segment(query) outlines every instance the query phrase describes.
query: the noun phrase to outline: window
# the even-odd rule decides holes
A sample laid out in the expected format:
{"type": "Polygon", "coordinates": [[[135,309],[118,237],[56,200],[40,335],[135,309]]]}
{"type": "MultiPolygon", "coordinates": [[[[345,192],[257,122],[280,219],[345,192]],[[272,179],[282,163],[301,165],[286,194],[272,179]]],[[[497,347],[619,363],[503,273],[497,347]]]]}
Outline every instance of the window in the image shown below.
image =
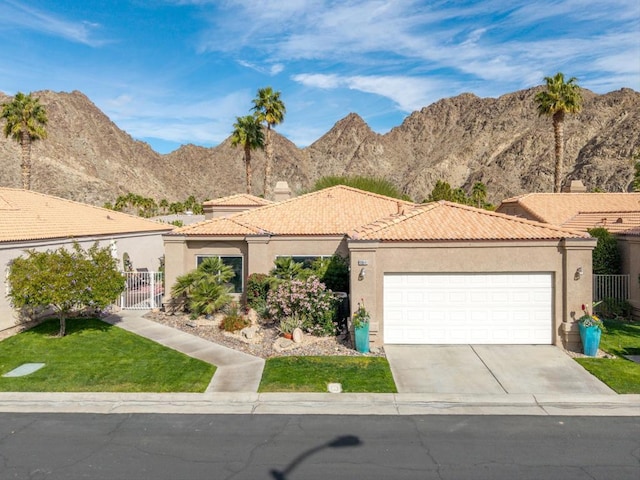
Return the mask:
{"type": "Polygon", "coordinates": [[[205,258],[216,257],[220,258],[225,265],[231,266],[235,275],[230,281],[230,285],[232,288],[231,293],[243,293],[243,256],[208,255],[204,255],[202,256],[197,256],[197,267],[205,258]]]}
{"type": "Polygon", "coordinates": [[[303,264],[303,268],[311,268],[314,261],[320,258],[324,259],[333,257],[331,255],[298,255],[290,256],[284,255],[280,255],[276,258],[291,258],[294,262],[303,264]]]}

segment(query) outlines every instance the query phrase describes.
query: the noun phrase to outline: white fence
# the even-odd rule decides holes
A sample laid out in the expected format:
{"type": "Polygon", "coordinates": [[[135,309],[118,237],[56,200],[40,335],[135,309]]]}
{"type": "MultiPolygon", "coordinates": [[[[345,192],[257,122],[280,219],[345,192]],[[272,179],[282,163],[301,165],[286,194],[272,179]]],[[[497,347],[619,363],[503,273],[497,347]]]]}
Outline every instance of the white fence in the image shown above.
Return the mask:
{"type": "Polygon", "coordinates": [[[135,272],[122,272],[126,280],[126,286],[124,291],[120,297],[119,305],[122,309],[141,310],[148,310],[161,306],[164,293],[163,276],[162,272],[137,271],[135,272]]]}
{"type": "Polygon", "coordinates": [[[625,301],[629,299],[629,275],[599,275],[593,274],[593,302],[600,301],[607,298],[612,298],[618,300],[625,301]]]}

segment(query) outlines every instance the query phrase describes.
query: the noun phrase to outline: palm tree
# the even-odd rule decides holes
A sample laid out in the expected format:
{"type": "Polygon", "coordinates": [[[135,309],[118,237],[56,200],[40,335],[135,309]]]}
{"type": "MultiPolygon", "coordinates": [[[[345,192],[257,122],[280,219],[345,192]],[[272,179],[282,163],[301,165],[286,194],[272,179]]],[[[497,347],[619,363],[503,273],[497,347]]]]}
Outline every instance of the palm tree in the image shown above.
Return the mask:
{"type": "Polygon", "coordinates": [[[555,141],[554,193],[559,193],[560,191],[564,152],[564,118],[566,113],[577,113],[581,111],[582,105],[582,97],[580,88],[575,77],[570,78],[566,83],[563,73],[558,72],[554,77],[545,77],[546,86],[546,90],[539,92],[535,97],[536,102],[539,115],[547,115],[552,117],[555,141]]]}
{"type": "Polygon", "coordinates": [[[237,122],[233,125],[234,129],[231,136],[231,142],[233,146],[241,145],[244,149],[244,159],[246,171],[246,193],[252,194],[252,183],[251,178],[252,174],[251,165],[251,150],[264,149],[264,135],[261,122],[254,116],[248,115],[243,117],[237,117],[237,122]]]}
{"type": "Polygon", "coordinates": [[[266,87],[258,90],[257,96],[253,101],[254,105],[253,109],[257,120],[261,123],[266,124],[267,128],[265,143],[266,162],[265,166],[264,189],[264,198],[271,198],[271,190],[270,179],[273,160],[273,147],[271,133],[272,127],[283,122],[286,111],[286,107],[280,98],[280,92],[276,92],[270,87],[266,87]]]}
{"type": "Polygon", "coordinates": [[[484,205],[486,200],[487,194],[486,186],[481,182],[475,182],[472,187],[471,198],[478,208],[484,205]]]}
{"type": "Polygon", "coordinates": [[[23,189],[30,190],[31,184],[31,145],[33,141],[46,138],[47,133],[44,127],[48,121],[45,108],[39,103],[39,99],[32,97],[31,93],[26,95],[19,91],[11,102],[3,104],[2,112],[0,118],[6,119],[6,124],[4,128],[5,137],[11,137],[21,145],[22,157],[21,169],[22,173],[23,189]]]}

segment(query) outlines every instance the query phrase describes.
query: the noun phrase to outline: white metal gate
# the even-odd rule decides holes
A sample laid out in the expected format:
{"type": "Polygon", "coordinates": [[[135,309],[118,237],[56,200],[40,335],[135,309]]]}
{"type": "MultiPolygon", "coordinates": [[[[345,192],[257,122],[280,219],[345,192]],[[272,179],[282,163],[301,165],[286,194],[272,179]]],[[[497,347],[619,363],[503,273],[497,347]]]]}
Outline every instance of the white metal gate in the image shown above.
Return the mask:
{"type": "Polygon", "coordinates": [[[134,272],[122,272],[125,277],[125,289],[120,297],[119,305],[121,309],[144,310],[149,310],[161,306],[164,293],[163,272],[151,272],[142,270],[134,272]]]}
{"type": "Polygon", "coordinates": [[[629,275],[603,275],[593,274],[593,301],[595,302],[610,298],[621,301],[625,301],[629,299],[629,275]]]}

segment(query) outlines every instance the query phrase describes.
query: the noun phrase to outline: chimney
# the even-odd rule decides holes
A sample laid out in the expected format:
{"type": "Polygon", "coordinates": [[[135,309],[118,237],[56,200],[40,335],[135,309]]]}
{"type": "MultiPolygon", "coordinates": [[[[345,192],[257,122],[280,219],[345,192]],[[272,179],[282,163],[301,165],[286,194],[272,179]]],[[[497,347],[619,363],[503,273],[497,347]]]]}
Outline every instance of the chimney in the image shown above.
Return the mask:
{"type": "Polygon", "coordinates": [[[569,185],[564,186],[562,190],[563,193],[586,193],[587,189],[586,188],[581,180],[571,180],[569,184],[569,185]]]}
{"type": "Polygon", "coordinates": [[[288,185],[287,181],[277,181],[274,192],[274,198],[275,202],[280,202],[291,198],[291,190],[288,185]]]}

